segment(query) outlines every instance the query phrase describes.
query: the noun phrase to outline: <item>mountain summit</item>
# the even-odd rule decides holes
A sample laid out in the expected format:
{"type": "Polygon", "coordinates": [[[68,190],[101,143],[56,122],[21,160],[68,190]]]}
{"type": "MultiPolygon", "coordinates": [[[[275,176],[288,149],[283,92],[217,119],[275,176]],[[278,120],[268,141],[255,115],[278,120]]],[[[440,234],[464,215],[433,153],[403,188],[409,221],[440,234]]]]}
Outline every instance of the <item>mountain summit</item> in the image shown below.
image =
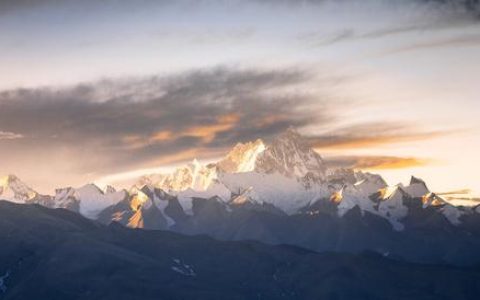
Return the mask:
{"type": "Polygon", "coordinates": [[[33,200],[38,194],[31,188],[26,184],[20,180],[17,176],[11,174],[0,178],[0,198],[3,199],[18,203],[24,203],[33,200]]]}
{"type": "Polygon", "coordinates": [[[307,139],[300,135],[294,128],[291,127],[276,138],[273,141],[257,158],[255,165],[255,171],[262,173],[273,173],[277,172],[288,177],[294,177],[301,178],[309,175],[321,179],[325,179],[326,168],[321,156],[312,149],[307,139]]]}
{"type": "Polygon", "coordinates": [[[269,174],[276,173],[292,178],[301,178],[307,176],[323,179],[325,178],[326,168],[321,156],[311,148],[307,139],[299,134],[297,130],[291,127],[279,135],[269,144],[267,144],[259,138],[255,142],[241,143],[237,144],[227,155],[227,156],[216,164],[220,171],[228,173],[256,172],[269,174]]]}

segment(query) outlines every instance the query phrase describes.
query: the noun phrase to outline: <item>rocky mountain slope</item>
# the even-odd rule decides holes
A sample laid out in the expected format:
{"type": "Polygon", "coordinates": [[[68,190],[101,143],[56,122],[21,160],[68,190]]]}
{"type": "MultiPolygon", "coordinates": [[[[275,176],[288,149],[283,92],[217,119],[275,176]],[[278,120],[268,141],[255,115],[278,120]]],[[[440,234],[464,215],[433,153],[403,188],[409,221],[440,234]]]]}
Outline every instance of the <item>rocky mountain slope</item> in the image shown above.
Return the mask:
{"type": "Polygon", "coordinates": [[[47,206],[53,205],[51,197],[46,195],[42,195],[38,193],[22,181],[16,176],[12,174],[0,178],[0,199],[6,200],[17,203],[38,203],[47,206]]]}

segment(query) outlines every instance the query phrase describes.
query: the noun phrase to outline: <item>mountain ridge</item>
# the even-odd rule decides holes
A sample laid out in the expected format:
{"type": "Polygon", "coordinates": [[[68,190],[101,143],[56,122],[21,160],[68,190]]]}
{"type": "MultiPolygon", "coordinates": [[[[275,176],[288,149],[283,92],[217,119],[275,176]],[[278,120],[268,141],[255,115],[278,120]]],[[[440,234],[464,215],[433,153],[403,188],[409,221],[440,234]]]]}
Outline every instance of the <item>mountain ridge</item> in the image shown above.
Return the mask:
{"type": "MultiPolygon", "coordinates": [[[[55,196],[41,196],[35,192],[33,197],[23,200],[25,187],[13,201],[28,204],[37,203],[52,208],[65,208],[106,224],[117,222],[127,227],[160,230],[168,230],[190,235],[205,234],[223,240],[236,240],[251,239],[273,244],[286,244],[295,245],[317,251],[340,251],[356,253],[366,250],[404,257],[410,261],[423,262],[465,264],[480,263],[480,237],[480,206],[470,207],[454,206],[429,190],[424,180],[412,176],[409,184],[389,186],[380,175],[352,169],[339,168],[331,169],[326,168],[320,155],[315,152],[296,131],[290,129],[269,145],[260,140],[237,145],[220,162],[204,165],[195,160],[169,174],[156,174],[144,176],[128,190],[115,190],[112,186],[103,190],[91,183],[78,188],[65,188],[56,190],[55,196]],[[433,243],[438,249],[428,254],[433,243]]],[[[5,197],[0,191],[0,199],[5,197]]]]}
{"type": "MultiPolygon", "coordinates": [[[[260,139],[252,142],[239,143],[222,159],[215,163],[204,165],[195,160],[169,174],[154,174],[142,176],[130,190],[117,191],[111,185],[104,191],[94,184],[87,184],[79,188],[70,187],[57,189],[54,196],[40,195],[14,175],[9,175],[0,180],[0,197],[17,203],[40,203],[48,207],[62,207],[76,211],[91,218],[95,218],[102,210],[123,200],[133,198],[144,186],[159,189],[178,197],[185,212],[191,212],[191,198],[208,198],[217,196],[227,203],[240,201],[232,199],[248,191],[248,196],[242,200],[255,204],[269,204],[290,215],[295,214],[317,201],[334,200],[338,208],[338,215],[341,216],[357,205],[361,211],[368,211],[386,218],[396,230],[402,230],[403,226],[400,221],[407,213],[401,199],[405,197],[421,198],[424,208],[429,205],[448,206],[446,216],[458,215],[456,208],[430,190],[422,179],[412,176],[409,185],[405,186],[401,184],[389,187],[380,175],[349,169],[328,169],[324,163],[322,157],[309,146],[308,140],[300,135],[294,128],[290,127],[267,144],[260,139]],[[392,191],[403,194],[396,197],[385,196],[392,191]]],[[[451,221],[456,224],[460,222],[457,217],[451,217],[451,221]]]]}

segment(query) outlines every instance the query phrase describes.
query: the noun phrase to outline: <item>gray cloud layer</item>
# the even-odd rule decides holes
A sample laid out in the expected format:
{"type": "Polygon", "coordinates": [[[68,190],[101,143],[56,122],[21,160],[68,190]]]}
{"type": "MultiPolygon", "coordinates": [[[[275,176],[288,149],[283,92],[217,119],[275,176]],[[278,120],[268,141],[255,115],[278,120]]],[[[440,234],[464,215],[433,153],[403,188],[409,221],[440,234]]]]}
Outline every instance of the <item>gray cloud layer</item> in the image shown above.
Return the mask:
{"type": "Polygon", "coordinates": [[[13,90],[0,93],[0,129],[4,132],[10,132],[23,136],[23,139],[3,141],[2,149],[12,151],[32,149],[32,154],[39,148],[54,151],[64,147],[74,152],[76,148],[92,153],[92,158],[101,155],[102,159],[83,162],[86,171],[91,171],[90,167],[98,168],[99,160],[106,169],[121,163],[124,167],[146,163],[160,157],[177,154],[190,149],[203,149],[202,154],[243,141],[261,137],[269,138],[291,125],[300,127],[318,122],[326,122],[330,117],[326,110],[315,109],[324,105],[323,100],[292,92],[278,92],[311,80],[310,75],[304,71],[257,71],[219,68],[214,70],[192,72],[176,76],[98,82],[59,89],[50,88],[13,90]]]}
{"type": "MultiPolygon", "coordinates": [[[[375,30],[364,32],[359,32],[351,27],[329,35],[313,32],[301,35],[299,38],[301,40],[317,46],[327,46],[346,41],[381,38],[391,36],[408,33],[415,32],[435,31],[437,30],[457,28],[459,29],[474,26],[480,26],[480,19],[467,15],[453,19],[441,20],[433,20],[433,21],[421,24],[408,24],[401,26],[387,27],[375,30]]],[[[469,42],[472,40],[476,44],[477,36],[463,36],[461,42],[469,42]]]]}
{"type": "Polygon", "coordinates": [[[449,38],[430,40],[414,43],[410,45],[403,47],[384,52],[383,54],[392,54],[412,51],[425,49],[447,47],[457,47],[480,46],[480,34],[467,34],[449,38]]]}
{"type": "MultiPolygon", "coordinates": [[[[188,3],[197,5],[198,1],[190,0],[177,1],[171,0],[145,0],[127,1],[107,0],[103,1],[87,0],[82,1],[68,0],[2,0],[0,3],[0,13],[10,12],[18,10],[36,8],[44,6],[58,6],[68,4],[75,4],[81,6],[99,5],[103,6],[107,5],[111,7],[126,7],[139,6],[151,4],[170,4],[178,2],[188,4],[188,3]]],[[[388,0],[378,1],[369,1],[378,5],[410,5],[416,3],[420,5],[434,5],[445,10],[450,10],[474,12],[478,13],[480,10],[480,0],[403,0],[397,1],[388,0]]],[[[322,4],[336,2],[332,0],[249,0],[251,1],[238,0],[237,3],[254,2],[272,5],[291,5],[298,6],[322,4]]],[[[236,1],[219,0],[205,1],[206,4],[231,4],[236,1]]],[[[348,5],[350,3],[357,4],[358,0],[345,0],[337,2],[348,5]]],[[[360,1],[365,3],[366,1],[360,1]]]]}
{"type": "MultiPolygon", "coordinates": [[[[26,156],[37,165],[40,158],[60,161],[59,150],[63,159],[78,164],[72,167],[75,172],[97,172],[108,173],[131,168],[173,163],[196,158],[204,158],[221,155],[236,143],[261,138],[268,140],[290,126],[302,127],[320,125],[335,126],[336,114],[329,110],[328,88],[323,95],[310,95],[298,92],[299,85],[314,81],[316,85],[332,79],[316,77],[304,70],[286,70],[266,71],[219,68],[213,70],[198,71],[167,77],[149,77],[138,79],[108,80],[66,88],[17,89],[0,93],[0,121],[2,154],[22,155],[19,160],[24,161],[26,156]]],[[[446,133],[442,132],[419,132],[402,123],[372,123],[355,125],[330,132],[323,132],[311,137],[312,145],[317,148],[360,148],[392,143],[427,139],[446,133]]],[[[416,162],[382,157],[373,159],[348,159],[347,164],[359,167],[416,162]]]]}
{"type": "MultiPolygon", "coordinates": [[[[216,68],[163,77],[153,76],[149,77],[100,81],[64,88],[19,89],[0,92],[0,147],[3,160],[0,173],[13,172],[22,177],[36,178],[35,186],[41,185],[42,178],[55,178],[55,174],[62,178],[55,180],[57,184],[74,184],[105,175],[139,168],[163,166],[196,158],[212,158],[224,155],[236,143],[262,138],[268,140],[290,126],[336,128],[337,116],[333,108],[331,84],[339,79],[312,73],[303,69],[257,70],[246,70],[227,68],[216,68]],[[304,92],[304,85],[316,86],[317,90],[314,95],[304,92]]],[[[419,132],[402,123],[372,123],[352,126],[326,132],[319,132],[310,138],[315,148],[358,148],[390,143],[428,139],[445,133],[419,132]],[[372,132],[383,132],[374,136],[372,132]]],[[[360,168],[397,167],[417,165],[423,163],[413,158],[369,157],[336,158],[336,164],[360,168]]]]}
{"type": "MultiPolygon", "coordinates": [[[[436,31],[456,29],[469,29],[480,26],[480,0],[429,0],[419,1],[387,1],[365,2],[366,6],[371,5],[372,10],[378,9],[378,15],[390,11],[398,11],[397,16],[399,18],[395,23],[391,24],[387,22],[377,22],[380,24],[375,28],[364,29],[353,27],[346,27],[330,33],[327,33],[321,30],[318,31],[306,32],[298,36],[299,40],[312,46],[329,46],[339,43],[352,41],[377,39],[412,33],[424,33],[428,31],[436,31]],[[398,9],[403,7],[407,9],[404,11],[398,9]]],[[[311,1],[321,3],[328,3],[328,1],[311,1]]],[[[348,3],[348,1],[342,3],[348,3]]]]}

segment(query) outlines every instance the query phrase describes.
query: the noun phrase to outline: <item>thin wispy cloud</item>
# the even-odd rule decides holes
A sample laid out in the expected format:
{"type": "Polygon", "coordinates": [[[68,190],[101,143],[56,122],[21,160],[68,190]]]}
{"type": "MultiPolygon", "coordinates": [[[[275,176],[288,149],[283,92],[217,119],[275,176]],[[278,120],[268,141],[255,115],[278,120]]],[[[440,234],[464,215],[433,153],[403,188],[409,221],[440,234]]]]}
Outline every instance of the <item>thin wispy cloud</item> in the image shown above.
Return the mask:
{"type": "Polygon", "coordinates": [[[0,140],[13,140],[22,138],[25,137],[21,134],[10,132],[0,131],[0,140]]]}
{"type": "Polygon", "coordinates": [[[447,195],[446,200],[451,201],[461,201],[476,202],[480,202],[480,197],[456,197],[448,196],[447,195]]]}
{"type": "Polygon", "coordinates": [[[418,42],[402,47],[386,51],[382,54],[393,54],[421,50],[434,48],[453,47],[476,47],[480,46],[480,34],[468,34],[446,38],[440,39],[436,39],[418,42]]]}
{"type": "Polygon", "coordinates": [[[444,192],[437,193],[437,194],[442,196],[455,195],[466,195],[471,193],[472,191],[469,189],[462,189],[460,190],[456,190],[444,192]]]}
{"type": "MultiPolygon", "coordinates": [[[[480,27],[480,21],[475,18],[467,18],[444,23],[439,23],[433,22],[425,24],[398,26],[387,27],[364,32],[357,32],[359,31],[352,28],[344,29],[334,33],[328,34],[321,32],[313,32],[300,35],[299,39],[312,45],[319,46],[330,46],[342,42],[384,38],[411,33],[418,33],[423,34],[427,31],[438,31],[448,29],[467,29],[476,27],[480,27]]],[[[466,37],[457,37],[457,39],[466,39],[466,37]]]]}
{"type": "Polygon", "coordinates": [[[431,162],[427,159],[425,159],[410,157],[382,156],[336,156],[332,157],[328,157],[325,159],[326,163],[329,167],[336,168],[350,168],[368,170],[397,169],[406,169],[414,167],[419,167],[428,165],[431,162]]]}
{"type": "MultiPolygon", "coordinates": [[[[355,41],[370,40],[394,37],[401,35],[414,34],[424,34],[430,32],[438,32],[450,30],[462,30],[474,28],[480,26],[480,6],[478,1],[458,1],[405,1],[401,3],[389,1],[364,2],[366,6],[371,7],[373,11],[381,12],[398,10],[395,21],[385,20],[380,20],[373,26],[358,26],[358,24],[347,25],[343,28],[339,28],[332,30],[326,30],[323,28],[313,31],[305,32],[297,36],[298,40],[312,46],[332,46],[339,43],[355,41]]],[[[339,7],[348,8],[355,7],[355,1],[347,1],[338,4],[339,7]]],[[[327,2],[319,1],[317,3],[329,3],[327,2]]],[[[364,15],[367,18],[369,14],[364,15]]]]}
{"type": "Polygon", "coordinates": [[[196,45],[209,44],[226,44],[230,43],[243,42],[254,37],[256,33],[255,27],[236,27],[234,28],[223,28],[219,29],[211,28],[207,29],[197,28],[162,28],[152,33],[152,37],[156,39],[172,39],[187,43],[191,43],[196,45]]]}
{"type": "Polygon", "coordinates": [[[382,145],[403,143],[427,140],[454,134],[458,131],[452,130],[439,130],[435,131],[416,129],[413,128],[412,124],[393,122],[380,123],[374,122],[369,124],[358,124],[336,129],[330,132],[326,132],[315,136],[310,137],[311,143],[313,147],[320,150],[325,149],[352,149],[378,147],[382,145]]]}
{"type": "MultiPolygon", "coordinates": [[[[39,9],[64,7],[75,8],[103,8],[116,9],[120,8],[127,9],[133,9],[144,6],[173,4],[177,1],[169,0],[142,0],[133,2],[131,1],[125,1],[107,0],[103,1],[87,0],[82,1],[70,0],[2,0],[0,3],[0,15],[3,14],[15,13],[39,9]]],[[[190,3],[194,1],[186,0],[180,2],[190,3]]]]}
{"type": "MultiPolygon", "coordinates": [[[[337,5],[340,7],[358,7],[359,3],[369,6],[375,7],[396,9],[400,7],[406,7],[418,9],[435,10],[445,12],[451,12],[466,13],[474,15],[480,11],[480,3],[476,0],[406,0],[402,1],[378,0],[363,0],[365,1],[353,0],[336,1],[326,0],[234,0],[215,0],[199,2],[192,0],[140,0],[135,2],[133,6],[140,6],[173,4],[177,3],[183,5],[186,9],[190,6],[205,5],[209,5],[213,7],[223,5],[233,6],[243,4],[259,4],[279,7],[281,6],[322,8],[325,6],[337,5]]],[[[87,0],[83,1],[65,0],[38,0],[34,1],[26,0],[2,0],[0,3],[0,13],[14,12],[20,10],[25,10],[48,6],[75,5],[82,7],[91,7],[92,5],[114,7],[132,7],[132,1],[119,1],[111,0],[101,1],[87,0]]]]}

